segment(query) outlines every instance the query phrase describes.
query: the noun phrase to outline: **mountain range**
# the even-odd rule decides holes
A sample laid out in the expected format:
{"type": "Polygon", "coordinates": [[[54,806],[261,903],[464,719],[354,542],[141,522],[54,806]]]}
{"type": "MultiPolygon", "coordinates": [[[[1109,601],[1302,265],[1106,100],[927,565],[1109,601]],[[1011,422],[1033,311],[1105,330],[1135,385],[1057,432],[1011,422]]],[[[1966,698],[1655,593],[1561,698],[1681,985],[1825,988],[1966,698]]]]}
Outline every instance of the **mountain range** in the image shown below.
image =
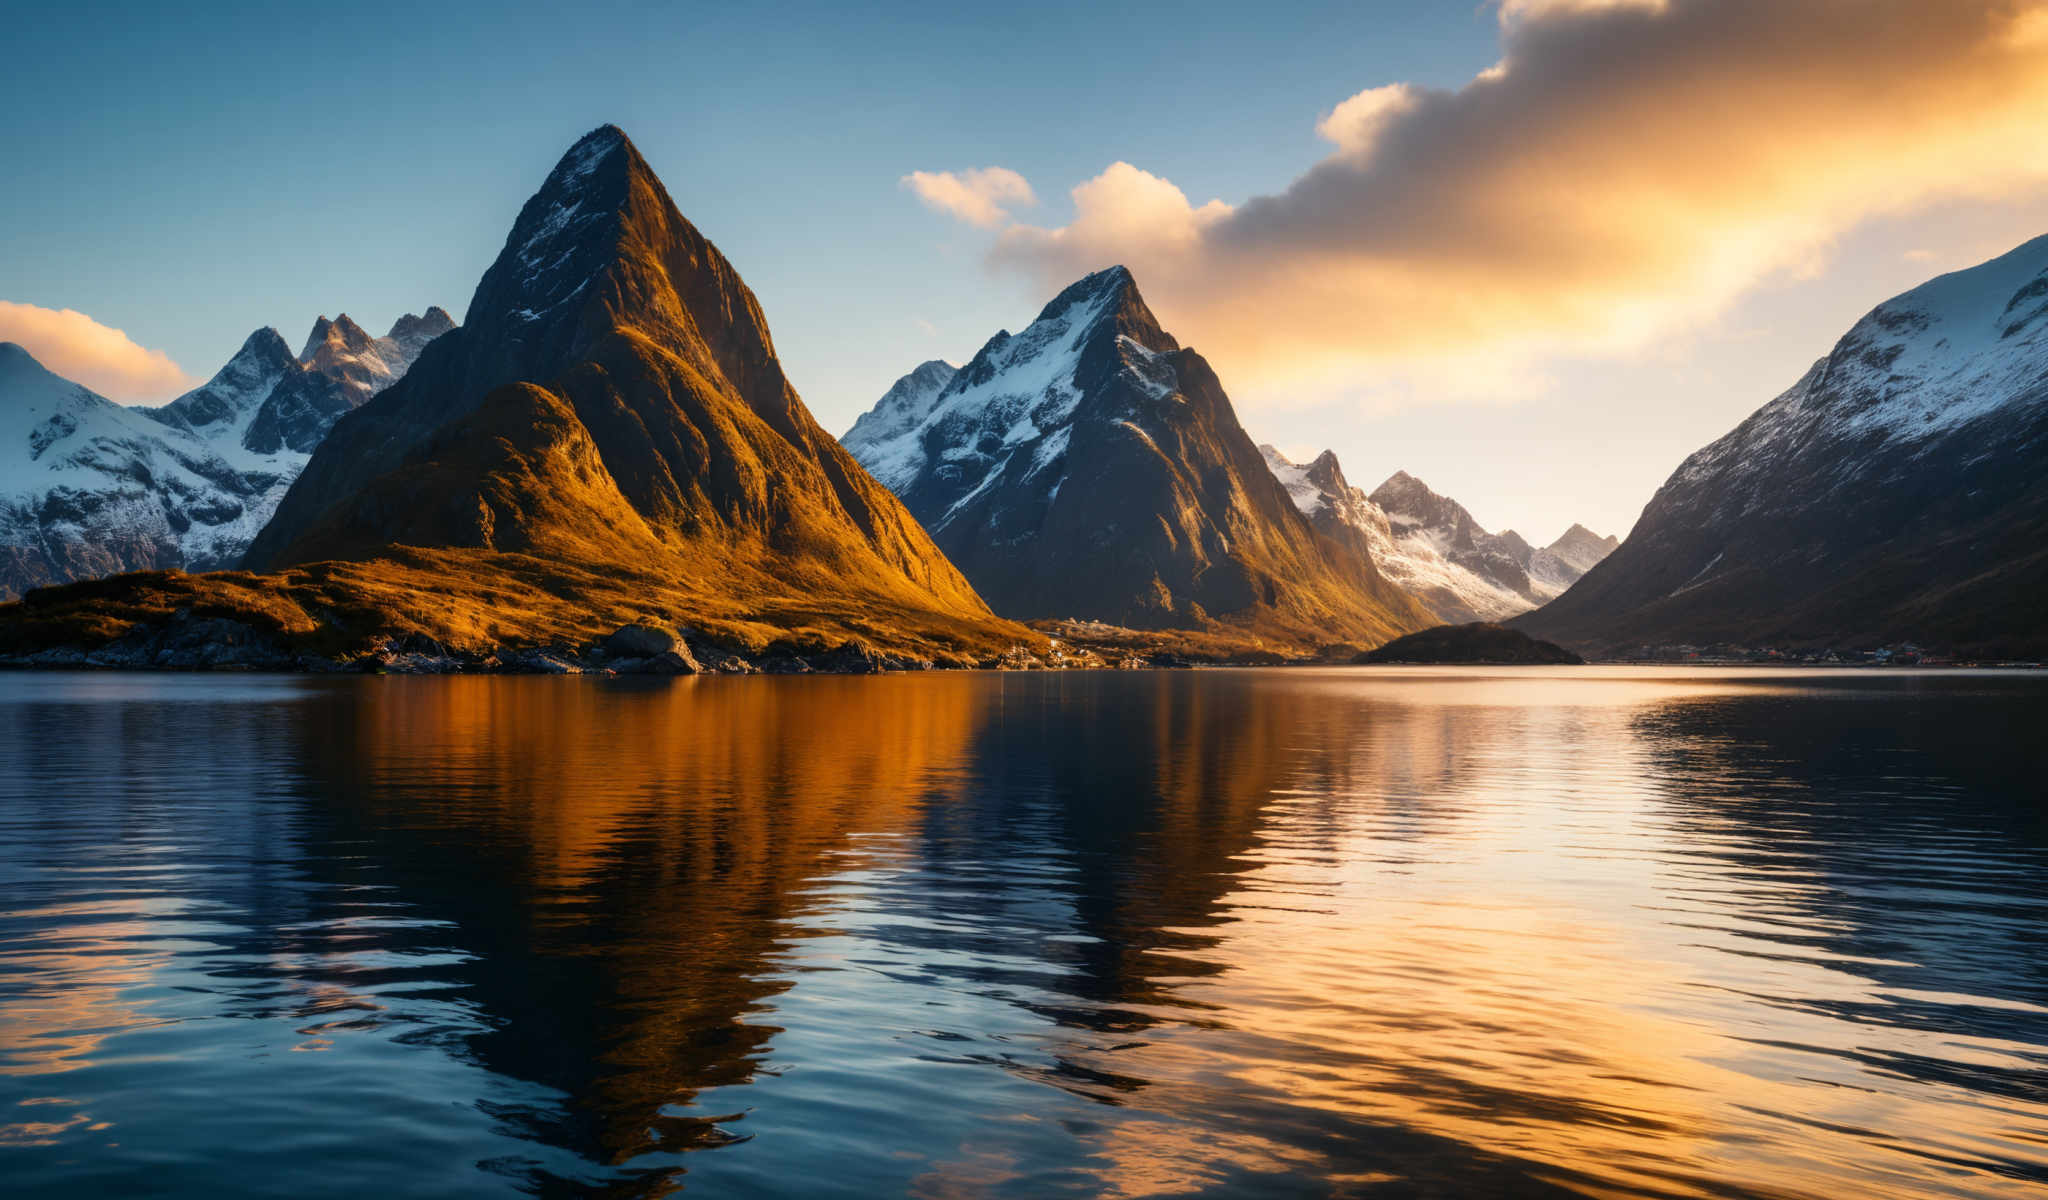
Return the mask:
{"type": "Polygon", "coordinates": [[[2048,651],[2048,402],[2048,236],[1979,266],[1942,276],[1881,304],[1855,324],[1799,381],[1723,437],[1687,458],[1656,493],[1621,547],[1558,599],[1513,623],[1532,633],[1603,654],[1670,644],[1862,648],[1909,642],[1975,655],[2036,656],[2048,651]]]}
{"type": "MultiPolygon", "coordinates": [[[[213,575],[131,575],[30,596],[21,624],[78,637],[184,612],[234,622],[271,646],[337,648],[395,634],[442,652],[582,644],[633,623],[675,627],[761,653],[779,640],[814,649],[838,645],[963,663],[1039,638],[994,616],[903,507],[816,424],[783,374],[758,303],[727,259],[688,222],[625,134],[607,125],[577,141],[521,210],[499,255],[477,284],[464,325],[426,343],[403,378],[335,421],[244,556],[245,571],[213,575]]],[[[373,376],[387,349],[338,319],[311,339],[312,359],[353,378],[373,376]]]]}
{"type": "Polygon", "coordinates": [[[662,655],[684,670],[692,652],[765,662],[1004,664],[1127,661],[1134,645],[1264,661],[1380,644],[1430,626],[1458,625],[1463,643],[1506,639],[1491,620],[1597,655],[1704,645],[1859,648],[1906,641],[1979,656],[2048,654],[2048,248],[2047,237],[1878,305],[1791,389],[1679,466],[1622,544],[1576,525],[1547,547],[1483,528],[1463,506],[1402,471],[1365,493],[1327,450],[1305,465],[1251,441],[1209,363],[1164,330],[1123,267],[1098,270],[1063,290],[1019,333],[999,331],[962,367],[929,360],[896,382],[839,442],[821,430],[783,373],[759,305],[730,262],[685,218],[624,133],[608,125],[577,141],[526,203],[472,297],[463,327],[434,307],[375,338],[345,314],[319,320],[296,355],[273,328],[257,330],[210,381],[158,409],[121,406],[48,371],[23,347],[0,343],[0,595],[30,594],[0,609],[0,657],[38,663],[273,665],[423,656],[442,664],[662,655]]]}
{"type": "Polygon", "coordinates": [[[1268,465],[1300,509],[1327,536],[1348,541],[1369,556],[1386,578],[1415,596],[1447,624],[1495,621],[1530,610],[1561,593],[1620,543],[1616,537],[1601,538],[1577,523],[1549,547],[1533,548],[1511,529],[1496,535],[1485,531],[1459,503],[1438,494],[1405,472],[1398,472],[1370,494],[1349,484],[1334,453],[1326,450],[1307,465],[1295,464],[1273,446],[1259,447],[1268,465]]]}
{"type": "Polygon", "coordinates": [[[371,338],[344,315],[332,323],[322,316],[298,357],[273,328],[258,329],[208,382],[157,409],[119,405],[50,372],[19,345],[0,343],[0,599],[48,584],[133,570],[172,568],[204,570],[233,565],[269,518],[309,455],[336,420],[402,375],[425,344],[455,324],[435,306],[423,316],[405,315],[385,338],[371,338]]]}
{"type": "Polygon", "coordinates": [[[1069,619],[1141,630],[1193,630],[1248,642],[1310,647],[1325,642],[1376,643],[1431,623],[1433,616],[1351,545],[1320,535],[1290,500],[1243,429],[1213,369],[1161,328],[1127,269],[1114,267],[1090,275],[1062,291],[1020,333],[998,332],[958,371],[929,362],[901,380],[846,434],[846,447],[929,528],[936,543],[999,613],[1022,619],[1069,619]]]}

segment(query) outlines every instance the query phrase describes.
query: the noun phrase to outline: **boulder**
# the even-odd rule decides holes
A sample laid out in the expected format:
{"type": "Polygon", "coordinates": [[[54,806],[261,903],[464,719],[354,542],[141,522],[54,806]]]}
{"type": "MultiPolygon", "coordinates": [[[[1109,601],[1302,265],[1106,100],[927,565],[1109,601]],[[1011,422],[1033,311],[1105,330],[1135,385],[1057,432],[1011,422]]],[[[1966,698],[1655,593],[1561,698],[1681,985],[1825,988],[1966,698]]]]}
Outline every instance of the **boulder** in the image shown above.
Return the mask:
{"type": "Polygon", "coordinates": [[[630,624],[621,627],[605,640],[602,648],[612,656],[631,659],[652,658],[668,653],[676,653],[688,659],[689,650],[682,636],[674,630],[645,624],[630,624]]]}

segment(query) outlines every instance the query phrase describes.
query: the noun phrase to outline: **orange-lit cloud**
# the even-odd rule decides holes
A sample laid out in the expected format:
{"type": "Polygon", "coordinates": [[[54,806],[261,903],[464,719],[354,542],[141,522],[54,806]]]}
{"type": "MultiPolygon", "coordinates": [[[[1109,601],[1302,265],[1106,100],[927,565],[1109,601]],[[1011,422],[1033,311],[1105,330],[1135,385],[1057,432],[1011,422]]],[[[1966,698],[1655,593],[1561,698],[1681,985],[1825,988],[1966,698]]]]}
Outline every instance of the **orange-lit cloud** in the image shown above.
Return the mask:
{"type": "Polygon", "coordinates": [[[110,328],[73,309],[57,310],[0,300],[0,340],[21,344],[48,370],[118,401],[165,401],[197,383],[164,352],[139,346],[120,329],[110,328]]]}
{"type": "Polygon", "coordinates": [[[978,227],[995,228],[1011,218],[1010,208],[1035,205],[1036,199],[1029,184],[1019,173],[1004,167],[986,167],[957,172],[914,172],[903,177],[900,182],[918,195],[928,207],[978,227]]]}
{"type": "Polygon", "coordinates": [[[1544,356],[1622,351],[1711,316],[1761,281],[1814,268],[1837,236],[1871,218],[1911,213],[1939,200],[2012,197],[2048,185],[2048,158],[2038,147],[2048,97],[2048,2],[2021,0],[1507,0],[1500,9],[1501,60],[1455,91],[1403,84],[1367,89],[1334,106],[1316,126],[1335,150],[1281,190],[1237,205],[1192,203],[1173,183],[1121,161],[1073,190],[1074,219],[1058,228],[1003,224],[992,251],[994,262],[1030,271],[1046,291],[1109,262],[1126,262],[1164,318],[1233,377],[1265,383],[1435,362],[1498,378],[1544,356]]]}

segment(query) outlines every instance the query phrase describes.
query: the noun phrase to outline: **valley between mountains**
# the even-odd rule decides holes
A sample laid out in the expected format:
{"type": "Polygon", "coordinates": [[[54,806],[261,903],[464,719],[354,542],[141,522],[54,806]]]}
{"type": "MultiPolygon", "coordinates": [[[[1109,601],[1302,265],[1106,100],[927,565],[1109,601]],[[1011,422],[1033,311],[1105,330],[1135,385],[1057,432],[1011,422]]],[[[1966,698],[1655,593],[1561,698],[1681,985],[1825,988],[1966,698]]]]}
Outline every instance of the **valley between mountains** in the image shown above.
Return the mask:
{"type": "Polygon", "coordinates": [[[1482,527],[1462,505],[1402,471],[1365,491],[1327,450],[1303,464],[1251,438],[1211,364],[1161,326],[1129,270],[1106,266],[1063,289],[1019,332],[996,331],[963,366],[929,360],[901,377],[840,440],[820,427],[783,371],[762,309],[734,266],[686,219],[625,133],[606,125],[574,144],[523,207],[458,324],[437,307],[374,337],[346,316],[320,320],[296,355],[274,329],[257,330],[208,383],[156,410],[118,405],[48,371],[23,347],[0,343],[0,597],[0,662],[47,667],[698,672],[1343,661],[1443,625],[1476,631],[1398,643],[1506,646],[1527,662],[1723,646],[1855,651],[1904,642],[1965,654],[2021,656],[2048,651],[2048,471],[2048,238],[1880,305],[1787,393],[1680,466],[1625,539],[1575,526],[1546,544],[1482,527]]]}

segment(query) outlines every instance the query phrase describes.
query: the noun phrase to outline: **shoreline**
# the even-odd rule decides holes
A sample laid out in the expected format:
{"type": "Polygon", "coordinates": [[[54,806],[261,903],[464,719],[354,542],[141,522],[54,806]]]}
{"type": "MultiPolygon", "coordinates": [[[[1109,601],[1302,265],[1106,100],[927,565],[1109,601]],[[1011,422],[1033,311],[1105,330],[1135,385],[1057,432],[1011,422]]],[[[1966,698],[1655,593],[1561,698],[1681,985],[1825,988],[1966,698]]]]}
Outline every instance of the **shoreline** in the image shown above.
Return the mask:
{"type": "Polygon", "coordinates": [[[830,676],[911,675],[930,673],[1015,674],[1346,669],[1370,672],[1419,668],[1547,670],[1589,668],[1652,668],[1675,671],[1724,670],[1915,673],[2018,672],[2048,670],[2048,663],[2036,661],[1983,661],[1909,664],[1857,663],[1662,662],[1651,660],[1595,660],[1574,664],[1499,662],[1337,662],[1306,659],[1272,662],[1206,661],[1042,664],[892,665],[771,661],[768,665],[680,670],[601,664],[530,651],[521,661],[448,664],[440,662],[348,662],[304,656],[300,662],[185,663],[95,662],[90,655],[14,656],[0,659],[0,674],[87,674],[462,677],[567,676],[607,679],[825,675],[830,676]]]}

